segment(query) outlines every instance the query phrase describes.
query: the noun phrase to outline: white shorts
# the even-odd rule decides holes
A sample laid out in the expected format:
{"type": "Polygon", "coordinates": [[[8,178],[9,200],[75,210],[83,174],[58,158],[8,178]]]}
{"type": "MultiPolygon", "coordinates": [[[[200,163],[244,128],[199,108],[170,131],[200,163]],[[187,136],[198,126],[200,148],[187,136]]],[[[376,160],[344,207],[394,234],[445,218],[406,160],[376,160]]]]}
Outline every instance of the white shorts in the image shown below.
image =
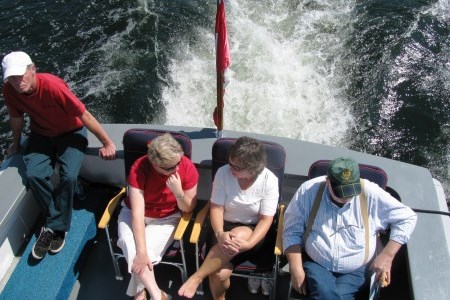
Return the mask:
{"type": "MultiPolygon", "coordinates": [[[[172,244],[174,231],[179,221],[181,214],[178,212],[176,213],[164,218],[153,218],[145,217],[144,221],[146,226],[145,230],[147,253],[150,259],[154,265],[159,263],[168,247],[172,244]]],[[[136,254],[136,249],[134,235],[132,229],[132,214],[130,209],[124,205],[118,217],[118,232],[119,238],[117,242],[118,246],[122,249],[123,253],[128,264],[128,272],[131,273],[131,267],[136,254]]],[[[143,284],[137,277],[132,274],[129,286],[127,292],[128,295],[133,296],[144,288],[143,284]]]]}

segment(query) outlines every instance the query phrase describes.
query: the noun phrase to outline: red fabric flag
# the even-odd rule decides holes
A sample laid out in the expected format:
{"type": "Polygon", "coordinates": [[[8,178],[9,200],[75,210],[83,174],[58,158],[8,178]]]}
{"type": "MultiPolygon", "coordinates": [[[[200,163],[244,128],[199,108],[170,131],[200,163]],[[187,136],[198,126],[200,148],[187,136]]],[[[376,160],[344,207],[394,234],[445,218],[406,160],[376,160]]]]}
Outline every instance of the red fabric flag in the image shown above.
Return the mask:
{"type": "Polygon", "coordinates": [[[226,20],[225,5],[224,0],[218,0],[218,7],[216,17],[215,31],[216,53],[216,66],[217,72],[222,72],[229,66],[231,61],[230,58],[229,46],[227,32],[226,24],[226,20]]]}

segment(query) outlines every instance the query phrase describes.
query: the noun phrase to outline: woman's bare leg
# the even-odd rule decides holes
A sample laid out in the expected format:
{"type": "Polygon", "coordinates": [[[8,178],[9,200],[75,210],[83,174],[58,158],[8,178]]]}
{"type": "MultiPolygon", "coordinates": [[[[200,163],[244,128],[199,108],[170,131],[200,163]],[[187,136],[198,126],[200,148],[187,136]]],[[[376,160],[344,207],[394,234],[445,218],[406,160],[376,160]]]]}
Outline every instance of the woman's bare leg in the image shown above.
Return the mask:
{"type": "MultiPolygon", "coordinates": [[[[222,251],[219,245],[215,244],[208,253],[204,261],[200,267],[181,287],[178,292],[179,296],[182,296],[188,298],[192,298],[195,294],[198,287],[205,278],[210,275],[217,272],[225,267],[230,268],[229,263],[234,256],[230,256],[222,251]]],[[[252,232],[250,228],[244,226],[242,227],[237,227],[232,230],[239,238],[249,238],[252,232]]]]}
{"type": "Polygon", "coordinates": [[[233,257],[226,254],[221,250],[218,244],[215,244],[208,253],[204,261],[200,267],[181,287],[178,292],[179,295],[188,298],[192,298],[195,294],[198,287],[204,279],[211,274],[216,272],[226,266],[233,257]]]}
{"type": "Polygon", "coordinates": [[[211,292],[212,295],[214,300],[225,300],[225,296],[226,292],[230,286],[230,277],[232,273],[232,266],[230,263],[229,268],[224,268],[218,272],[209,275],[209,284],[211,292]]]}
{"type": "Polygon", "coordinates": [[[145,300],[147,299],[146,294],[146,289],[144,288],[143,290],[139,292],[134,296],[134,300],[145,300]]]}
{"type": "Polygon", "coordinates": [[[140,278],[143,283],[144,284],[152,299],[158,300],[161,299],[161,291],[156,282],[154,274],[154,271],[149,271],[151,270],[147,268],[146,270],[140,278]]]}

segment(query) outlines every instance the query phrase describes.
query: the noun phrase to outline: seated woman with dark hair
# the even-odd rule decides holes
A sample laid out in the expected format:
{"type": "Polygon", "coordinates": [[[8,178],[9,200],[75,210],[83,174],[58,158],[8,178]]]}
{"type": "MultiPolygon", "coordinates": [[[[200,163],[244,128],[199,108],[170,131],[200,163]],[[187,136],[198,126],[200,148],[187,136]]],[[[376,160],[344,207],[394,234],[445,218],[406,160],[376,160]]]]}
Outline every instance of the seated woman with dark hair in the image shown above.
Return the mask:
{"type": "Polygon", "coordinates": [[[258,257],[265,259],[261,252],[267,249],[268,253],[272,250],[267,241],[267,234],[272,224],[279,198],[278,185],[278,179],[271,171],[266,168],[266,153],[263,145],[257,140],[247,137],[241,137],[231,146],[229,154],[229,164],[219,168],[215,176],[211,197],[210,216],[211,227],[214,233],[211,237],[212,245],[202,265],[179,289],[178,294],[188,298],[192,298],[201,282],[208,276],[211,293],[214,299],[225,299],[225,294],[230,285],[230,277],[235,266],[247,260],[253,260],[258,257]]]}
{"type": "Polygon", "coordinates": [[[127,292],[128,296],[133,296],[137,299],[146,299],[146,288],[152,299],[167,299],[167,295],[158,288],[152,266],[159,262],[166,250],[173,243],[173,232],[181,216],[180,211],[189,212],[193,210],[196,203],[198,173],[193,163],[184,154],[180,145],[171,135],[167,133],[154,139],[149,145],[148,154],[136,160],[132,167],[128,176],[128,196],[124,201],[122,209],[118,218],[119,246],[123,251],[128,264],[128,271],[132,274],[127,292]]]}

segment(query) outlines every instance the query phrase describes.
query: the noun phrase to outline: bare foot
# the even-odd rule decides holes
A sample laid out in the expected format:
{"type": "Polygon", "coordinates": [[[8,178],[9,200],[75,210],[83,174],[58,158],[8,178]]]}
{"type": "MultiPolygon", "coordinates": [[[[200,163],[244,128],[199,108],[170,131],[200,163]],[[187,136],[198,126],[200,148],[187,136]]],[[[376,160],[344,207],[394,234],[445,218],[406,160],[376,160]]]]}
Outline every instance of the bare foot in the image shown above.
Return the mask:
{"type": "Polygon", "coordinates": [[[134,296],[134,300],[147,300],[145,287],[141,292],[139,292],[134,296]]]}
{"type": "Polygon", "coordinates": [[[178,295],[184,297],[189,298],[189,299],[193,298],[196,292],[196,291],[202,280],[198,278],[191,276],[180,288],[178,292],[178,295]]]}
{"type": "Polygon", "coordinates": [[[161,289],[161,300],[171,300],[172,298],[171,296],[167,294],[163,291],[161,289]]]}

